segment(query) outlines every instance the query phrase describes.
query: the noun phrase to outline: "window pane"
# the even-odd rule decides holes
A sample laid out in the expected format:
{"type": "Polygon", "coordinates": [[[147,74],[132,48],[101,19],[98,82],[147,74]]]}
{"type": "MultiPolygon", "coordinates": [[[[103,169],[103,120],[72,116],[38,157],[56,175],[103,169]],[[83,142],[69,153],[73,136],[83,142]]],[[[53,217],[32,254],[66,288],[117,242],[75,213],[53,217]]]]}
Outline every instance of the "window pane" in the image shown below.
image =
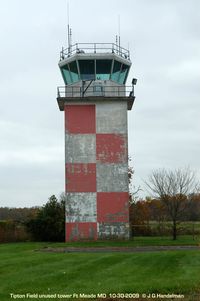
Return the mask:
{"type": "Polygon", "coordinates": [[[123,64],[122,67],[119,79],[119,83],[124,84],[126,79],[126,77],[129,67],[128,66],[123,64]]]}
{"type": "Polygon", "coordinates": [[[71,74],[72,82],[76,82],[79,81],[79,77],[78,72],[76,61],[73,61],[73,62],[69,64],[69,66],[71,74]]]}
{"type": "Polygon", "coordinates": [[[104,90],[102,85],[98,85],[98,84],[94,86],[93,87],[93,92],[94,96],[103,96],[103,94],[104,90]]]}
{"type": "Polygon", "coordinates": [[[111,68],[112,60],[97,60],[96,63],[96,79],[99,80],[109,80],[110,78],[111,72],[111,68]]]}
{"type": "Polygon", "coordinates": [[[79,60],[78,63],[79,61],[80,75],[82,80],[90,80],[94,79],[94,60],[79,60]]]}
{"type": "Polygon", "coordinates": [[[66,85],[72,83],[69,70],[68,65],[64,65],[66,66],[62,66],[61,69],[62,74],[64,81],[66,85]]]}
{"type": "Polygon", "coordinates": [[[112,80],[118,82],[120,73],[121,65],[121,63],[117,61],[114,61],[114,65],[113,70],[111,77],[112,80]]]}

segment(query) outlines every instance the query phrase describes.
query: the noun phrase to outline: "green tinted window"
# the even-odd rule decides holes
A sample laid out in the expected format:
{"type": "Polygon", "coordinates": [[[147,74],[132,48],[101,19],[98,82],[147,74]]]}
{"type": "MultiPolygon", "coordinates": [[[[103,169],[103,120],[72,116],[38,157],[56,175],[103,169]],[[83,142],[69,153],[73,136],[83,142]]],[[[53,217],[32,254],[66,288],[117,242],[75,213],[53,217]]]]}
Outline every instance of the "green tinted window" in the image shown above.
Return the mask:
{"type": "Polygon", "coordinates": [[[128,66],[123,64],[121,70],[119,79],[119,83],[124,84],[125,83],[128,71],[129,66],[128,68],[128,66]]]}
{"type": "Polygon", "coordinates": [[[79,60],[78,63],[79,63],[80,75],[82,80],[90,80],[94,79],[95,75],[94,74],[94,60],[79,60]]]}
{"type": "Polygon", "coordinates": [[[112,80],[118,82],[119,80],[120,71],[121,67],[121,63],[117,61],[114,61],[114,65],[113,70],[111,77],[112,80]]]}
{"type": "Polygon", "coordinates": [[[111,72],[111,68],[112,60],[97,60],[96,63],[96,79],[99,80],[109,80],[110,78],[111,72]]]}
{"type": "Polygon", "coordinates": [[[71,74],[72,82],[76,82],[79,81],[79,76],[77,66],[76,61],[74,61],[70,63],[69,66],[71,74]]]}
{"type": "Polygon", "coordinates": [[[66,85],[72,83],[72,81],[70,75],[68,64],[66,65],[61,67],[61,70],[64,81],[66,85]]]}

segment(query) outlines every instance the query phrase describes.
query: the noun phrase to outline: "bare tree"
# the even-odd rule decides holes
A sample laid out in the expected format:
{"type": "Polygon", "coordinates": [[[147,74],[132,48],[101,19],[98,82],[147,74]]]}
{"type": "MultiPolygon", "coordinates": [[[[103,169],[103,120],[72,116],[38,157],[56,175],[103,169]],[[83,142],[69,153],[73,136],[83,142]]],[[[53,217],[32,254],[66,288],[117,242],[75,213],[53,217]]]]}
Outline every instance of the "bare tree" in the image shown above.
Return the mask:
{"type": "Polygon", "coordinates": [[[188,168],[184,169],[180,169],[170,170],[162,169],[154,170],[150,175],[146,184],[153,194],[155,198],[159,198],[165,205],[168,213],[172,221],[173,225],[173,239],[176,240],[177,236],[177,223],[180,219],[183,213],[188,207],[188,203],[190,199],[188,196],[193,193],[197,190],[198,184],[196,178],[195,173],[188,168]]]}
{"type": "Polygon", "coordinates": [[[134,204],[139,198],[139,192],[142,190],[140,186],[137,187],[133,184],[134,180],[133,182],[134,173],[135,173],[134,169],[131,165],[130,162],[132,161],[131,157],[127,158],[129,159],[128,176],[129,188],[129,200],[130,206],[133,202],[134,204]]]}

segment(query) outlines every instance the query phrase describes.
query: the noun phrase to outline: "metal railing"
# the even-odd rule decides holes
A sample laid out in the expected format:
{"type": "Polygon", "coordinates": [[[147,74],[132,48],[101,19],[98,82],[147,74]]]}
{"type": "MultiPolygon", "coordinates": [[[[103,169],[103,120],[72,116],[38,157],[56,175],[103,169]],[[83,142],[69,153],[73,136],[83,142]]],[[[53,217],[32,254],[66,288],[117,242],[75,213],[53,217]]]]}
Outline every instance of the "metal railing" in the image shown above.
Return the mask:
{"type": "Polygon", "coordinates": [[[60,53],[60,61],[65,60],[63,59],[68,58],[71,56],[75,54],[80,54],[103,53],[114,53],[126,59],[130,60],[130,51],[114,43],[77,43],[65,49],[63,47],[60,53]]]}
{"type": "Polygon", "coordinates": [[[101,86],[95,85],[97,86],[90,86],[86,91],[80,86],[61,86],[57,88],[57,97],[60,98],[70,98],[79,97],[77,98],[84,97],[130,97],[134,97],[133,86],[101,86]]]}

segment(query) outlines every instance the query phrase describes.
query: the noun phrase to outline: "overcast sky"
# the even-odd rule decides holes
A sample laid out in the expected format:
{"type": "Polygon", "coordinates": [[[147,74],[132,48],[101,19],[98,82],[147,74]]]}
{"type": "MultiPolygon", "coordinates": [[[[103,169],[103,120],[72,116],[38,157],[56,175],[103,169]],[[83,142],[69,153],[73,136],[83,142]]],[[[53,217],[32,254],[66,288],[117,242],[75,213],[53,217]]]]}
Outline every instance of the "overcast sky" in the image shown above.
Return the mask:
{"type": "MultiPolygon", "coordinates": [[[[129,123],[129,153],[133,160],[135,172],[135,186],[141,185],[144,190],[140,195],[146,195],[143,181],[153,169],[163,167],[170,168],[190,166],[199,176],[200,164],[200,0],[100,0],[69,0],[70,20],[73,42],[115,42],[115,36],[118,32],[118,17],[120,13],[121,33],[121,45],[126,48],[129,46],[131,53],[132,67],[127,84],[135,77],[139,80],[135,89],[136,99],[132,111],[128,113],[129,123]]],[[[62,46],[67,46],[67,0],[0,0],[0,38],[1,42],[0,93],[0,206],[15,206],[19,207],[41,205],[53,194],[57,196],[64,191],[64,113],[59,111],[56,100],[56,87],[63,84],[58,66],[59,52],[62,46]]]]}

